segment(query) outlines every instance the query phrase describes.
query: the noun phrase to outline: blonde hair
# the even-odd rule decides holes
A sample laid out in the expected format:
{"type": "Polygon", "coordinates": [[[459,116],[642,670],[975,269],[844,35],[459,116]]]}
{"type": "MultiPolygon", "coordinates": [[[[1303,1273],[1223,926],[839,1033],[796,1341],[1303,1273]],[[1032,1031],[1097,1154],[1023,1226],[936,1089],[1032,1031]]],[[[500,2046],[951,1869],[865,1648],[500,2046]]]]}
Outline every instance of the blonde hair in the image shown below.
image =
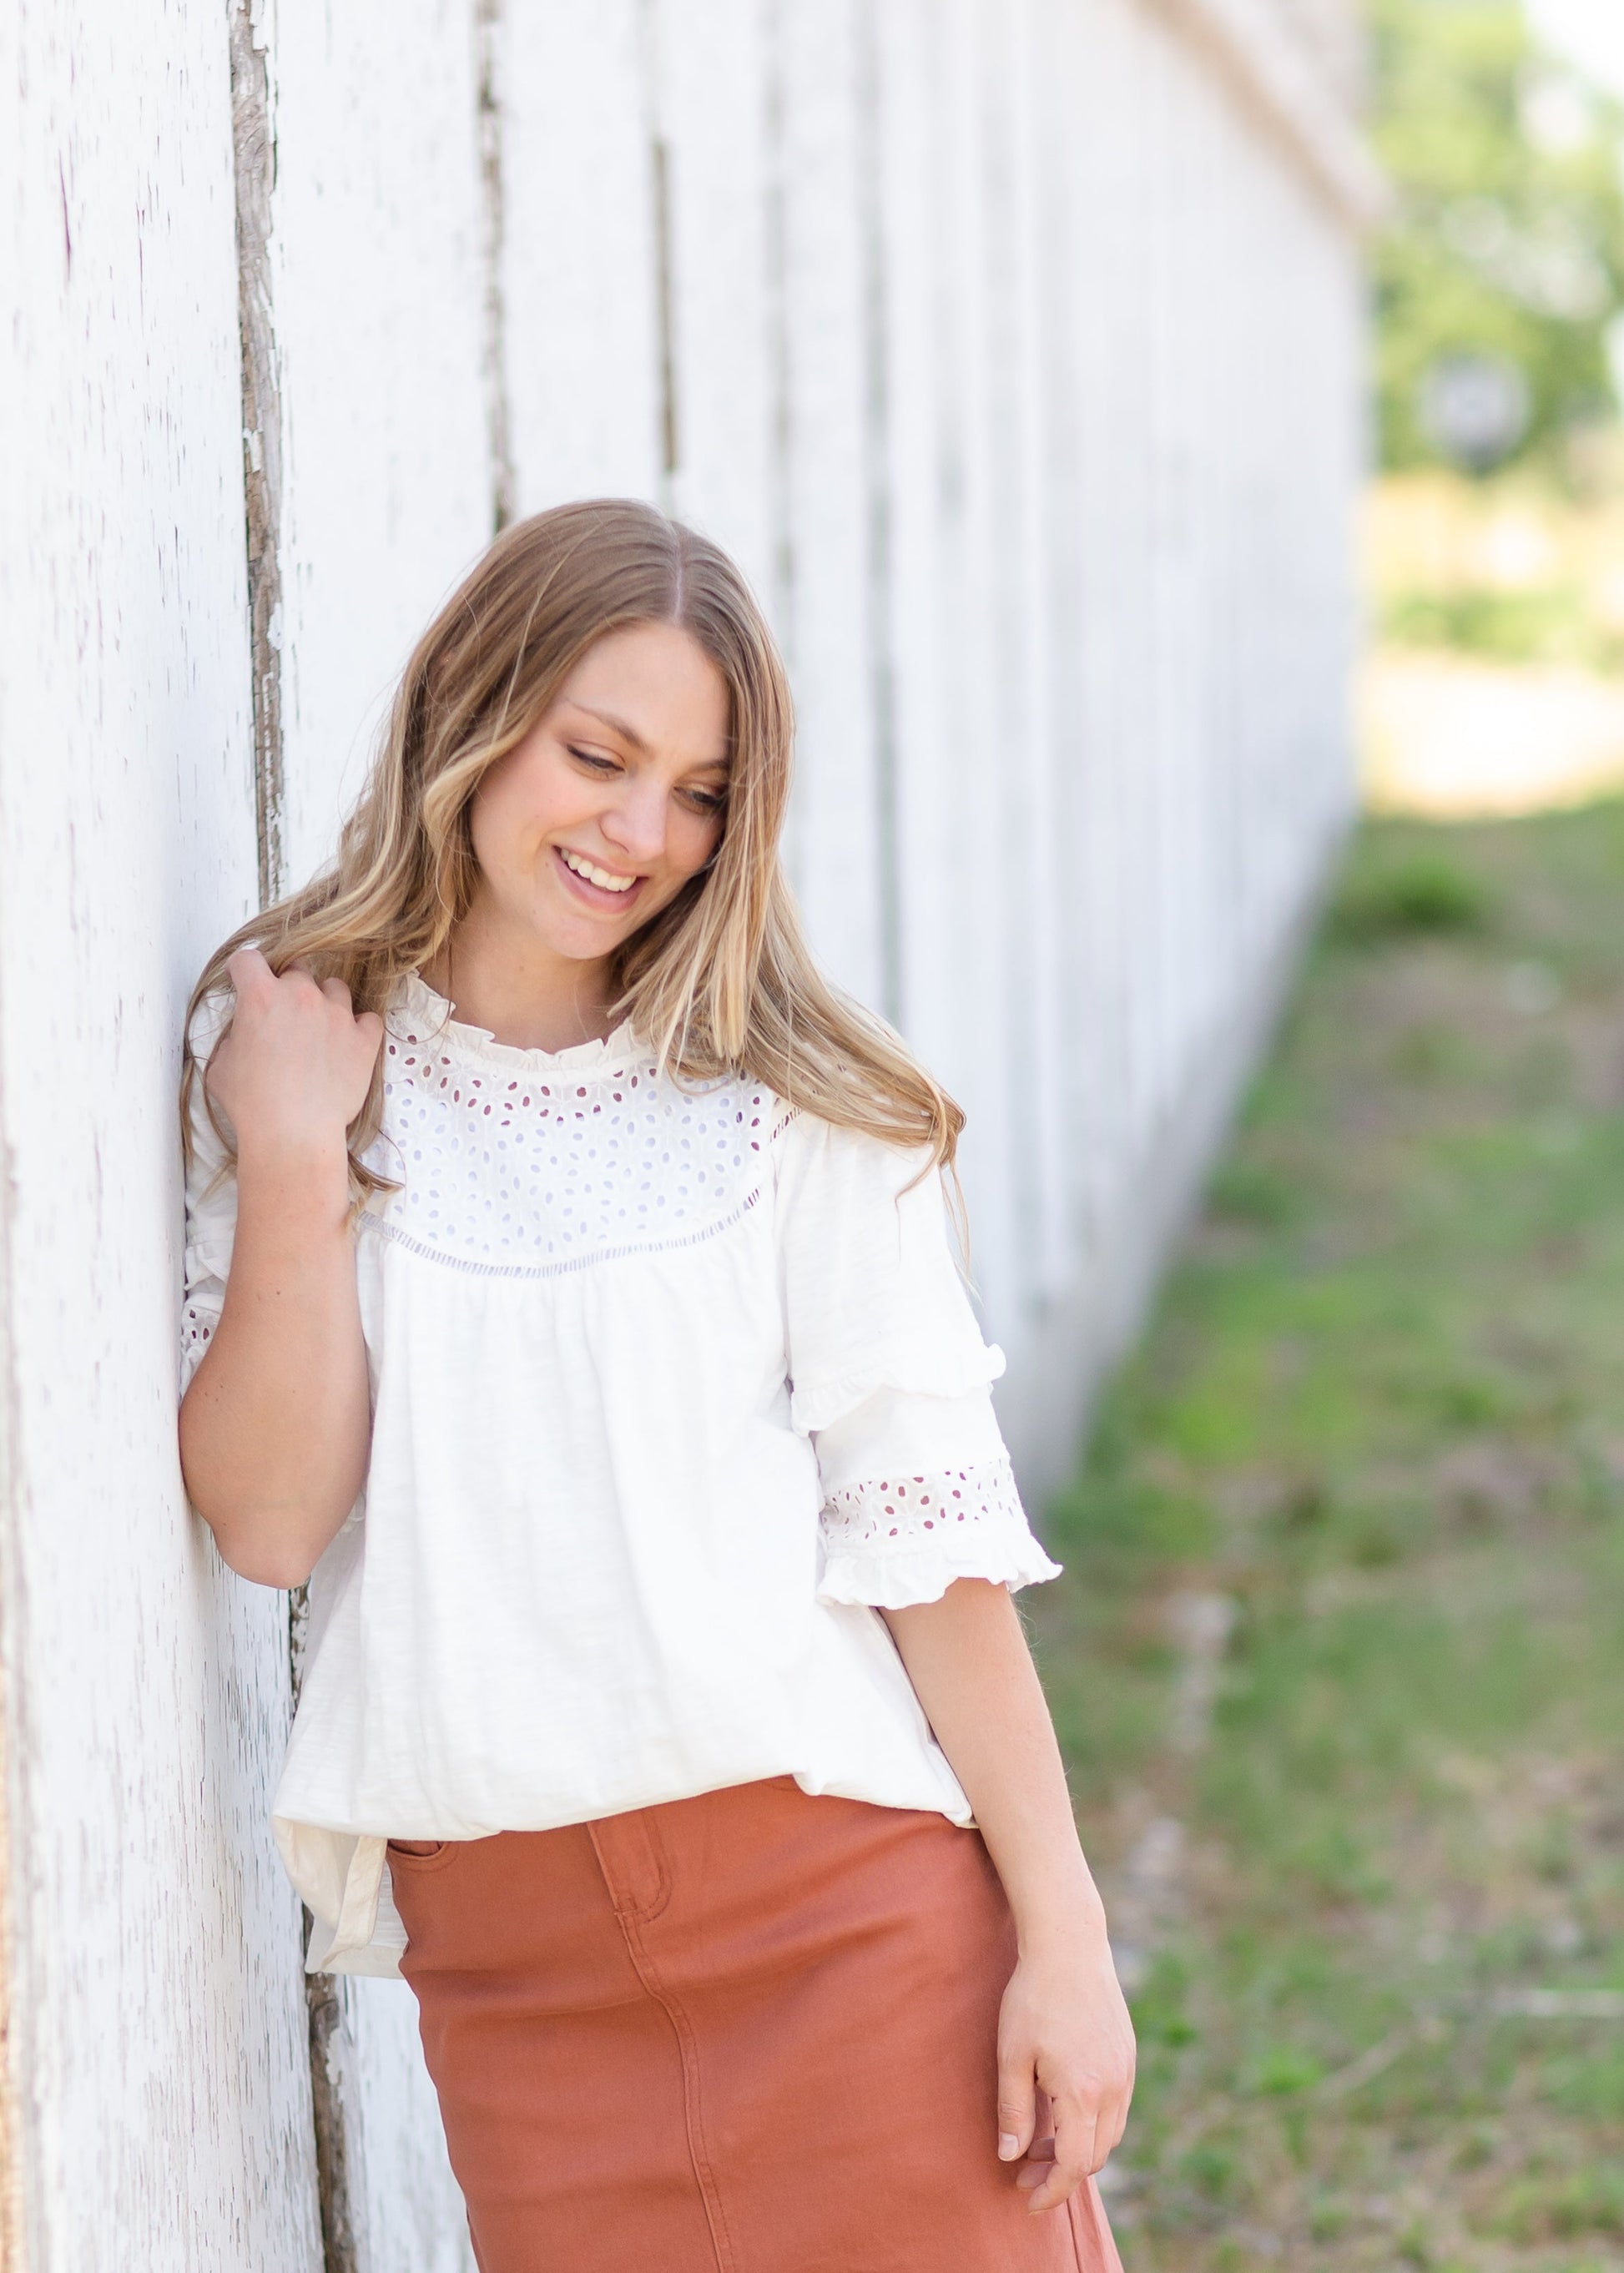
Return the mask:
{"type": "MultiPolygon", "coordinates": [[[[499,537],[423,634],[407,665],[365,789],[343,827],[335,859],[310,883],[244,924],[211,957],[194,990],[187,1029],[202,1001],[229,987],[227,960],[244,944],[259,948],[276,971],[296,961],[348,985],[356,1011],[384,1011],[400,979],[432,961],[470,904],[477,871],[469,821],[483,776],[530,732],[586,649],[607,634],[643,622],[682,626],[716,665],[730,693],[731,764],[722,836],[713,859],[616,953],[611,977],[617,1007],[667,1071],[695,1084],[734,1072],[766,1084],[791,1106],[900,1146],[928,1145],[934,1163],[951,1168],[964,1114],[886,1024],[835,988],[819,971],[804,941],[778,849],[791,776],[793,709],[773,639],[741,574],[719,547],[636,500],[608,499],[563,506],[514,524],[499,537]]],[[[358,1197],[392,1187],[361,1160],[380,1124],[382,1063],[349,1137],[353,1182],[358,1197]]],[[[199,1070],[188,1043],[183,1080],[184,1107],[199,1070]]]]}

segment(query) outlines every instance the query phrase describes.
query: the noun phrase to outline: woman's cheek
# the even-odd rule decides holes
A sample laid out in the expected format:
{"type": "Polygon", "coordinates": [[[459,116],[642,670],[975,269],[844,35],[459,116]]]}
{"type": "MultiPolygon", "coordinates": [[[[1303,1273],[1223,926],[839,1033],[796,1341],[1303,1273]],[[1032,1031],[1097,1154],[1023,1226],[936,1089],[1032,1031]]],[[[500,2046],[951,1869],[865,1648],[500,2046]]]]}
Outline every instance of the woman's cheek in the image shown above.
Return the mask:
{"type": "Polygon", "coordinates": [[[722,836],[722,826],[720,821],[705,825],[697,838],[691,861],[687,872],[690,876],[703,869],[711,860],[719,849],[722,836]]]}

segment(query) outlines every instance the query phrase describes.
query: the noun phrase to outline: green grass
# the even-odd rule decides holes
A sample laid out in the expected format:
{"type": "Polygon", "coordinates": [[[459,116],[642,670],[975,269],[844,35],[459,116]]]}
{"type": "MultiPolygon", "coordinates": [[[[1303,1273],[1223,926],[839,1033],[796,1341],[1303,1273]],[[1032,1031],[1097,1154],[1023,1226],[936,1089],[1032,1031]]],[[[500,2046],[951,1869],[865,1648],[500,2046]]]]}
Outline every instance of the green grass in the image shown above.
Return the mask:
{"type": "Polygon", "coordinates": [[[1087,1843],[1110,1891],[1147,1821],[1169,1814],[1185,1825],[1184,1863],[1136,1993],[1142,2079],[1114,2206],[1130,2273],[1245,2267],[1530,2269],[1567,2273],[1624,2268],[1624,2021],[1522,2017],[1503,2007],[1518,1991],[1624,1986],[1624,806],[1450,831],[1387,821],[1363,831],[1281,1039],[1139,1355],[1105,1403],[1085,1471],[1049,1516],[1066,1578],[1028,1599],[1087,1843]],[[1195,1587],[1237,1604],[1209,1745],[1193,1762],[1166,1742],[1178,1658],[1165,1609],[1169,1594],[1195,1587]]]}
{"type": "Polygon", "coordinates": [[[1618,632],[1598,619],[1586,592],[1575,587],[1553,587],[1505,590],[1480,586],[1463,586],[1452,590],[1411,590],[1391,595],[1380,611],[1380,634],[1393,646],[1452,649],[1496,663],[1567,664],[1600,671],[1617,670],[1621,658],[1618,632]]]}

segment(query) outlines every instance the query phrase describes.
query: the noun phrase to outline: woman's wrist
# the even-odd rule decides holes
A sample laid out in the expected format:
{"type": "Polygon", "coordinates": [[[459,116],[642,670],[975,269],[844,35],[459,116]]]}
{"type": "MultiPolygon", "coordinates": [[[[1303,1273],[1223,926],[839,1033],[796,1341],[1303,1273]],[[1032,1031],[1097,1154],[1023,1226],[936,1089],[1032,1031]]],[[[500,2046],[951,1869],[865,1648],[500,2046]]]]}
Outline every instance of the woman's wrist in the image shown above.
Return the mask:
{"type": "Polygon", "coordinates": [[[1109,1950],[1104,1906],[1079,1849],[1073,1867],[1045,1874],[1043,1884],[1009,1892],[1019,1954],[1024,1961],[1061,1952],[1074,1957],[1079,1950],[1109,1950]]]}
{"type": "Polygon", "coordinates": [[[347,1222],[350,1204],[350,1174],[347,1147],[342,1134],[338,1139],[295,1136],[239,1139],[237,1169],[239,1217],[274,1214],[292,1228],[341,1225],[347,1222]]]}

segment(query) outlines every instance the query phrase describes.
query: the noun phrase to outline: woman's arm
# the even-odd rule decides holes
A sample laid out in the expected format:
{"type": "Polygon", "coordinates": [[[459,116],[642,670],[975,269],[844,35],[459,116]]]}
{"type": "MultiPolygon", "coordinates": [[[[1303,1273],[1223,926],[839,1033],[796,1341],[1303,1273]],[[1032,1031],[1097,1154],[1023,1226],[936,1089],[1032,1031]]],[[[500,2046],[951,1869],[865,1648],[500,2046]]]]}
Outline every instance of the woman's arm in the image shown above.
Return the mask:
{"type": "Polygon", "coordinates": [[[1104,1910],[1080,1849],[1053,1725],[1014,1604],[1004,1586],[961,1578],[936,1602],[883,1612],[926,1715],[968,1797],[1013,1911],[1019,1956],[1002,2003],[998,2052],[998,2153],[1006,2161],[1032,2155],[1017,2182],[1030,2188],[1033,2211],[1056,2207],[1107,2160],[1124,2133],[1134,2074],[1134,2035],[1108,1947],[1104,1910]],[[1036,2093],[1041,2090],[1053,2110],[1054,2143],[1037,2138],[1036,2093]]]}
{"type": "Polygon", "coordinates": [[[279,1587],[301,1583],[342,1525],[364,1483],[369,1446],[370,1402],[350,1213],[346,1129],[364,1104],[383,1032],[376,1015],[352,1016],[348,992],[336,979],[321,987],[302,970],[274,976],[258,951],[243,949],[229,966],[237,998],[231,1028],[208,1069],[209,1091],[229,1114],[237,1138],[237,1218],[222,1317],[181,1407],[180,1451],[188,1492],[230,1566],[246,1578],[279,1587]]]}

